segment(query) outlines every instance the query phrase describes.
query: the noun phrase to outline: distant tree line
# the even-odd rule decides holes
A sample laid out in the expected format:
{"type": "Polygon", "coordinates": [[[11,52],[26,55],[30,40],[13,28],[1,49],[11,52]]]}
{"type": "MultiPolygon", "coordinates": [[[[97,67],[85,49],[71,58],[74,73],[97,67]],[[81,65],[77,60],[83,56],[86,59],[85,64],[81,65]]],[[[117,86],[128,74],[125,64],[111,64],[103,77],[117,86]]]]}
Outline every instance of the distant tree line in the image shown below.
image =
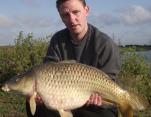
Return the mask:
{"type": "Polygon", "coordinates": [[[137,51],[142,51],[151,50],[151,45],[120,45],[121,48],[132,48],[136,50],[137,51]]]}

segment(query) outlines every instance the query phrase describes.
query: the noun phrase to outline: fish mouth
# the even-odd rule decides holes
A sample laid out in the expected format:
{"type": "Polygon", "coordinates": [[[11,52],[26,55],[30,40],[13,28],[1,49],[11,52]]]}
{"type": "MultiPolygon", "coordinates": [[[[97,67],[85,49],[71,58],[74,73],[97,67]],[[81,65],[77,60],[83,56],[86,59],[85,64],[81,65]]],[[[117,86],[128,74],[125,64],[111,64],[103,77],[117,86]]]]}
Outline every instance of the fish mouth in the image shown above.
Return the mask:
{"type": "Polygon", "coordinates": [[[1,90],[5,92],[9,92],[10,90],[7,84],[1,86],[1,90]]]}
{"type": "Polygon", "coordinates": [[[2,90],[2,86],[4,85],[0,84],[0,92],[2,90]]]}
{"type": "Polygon", "coordinates": [[[3,86],[0,82],[0,88],[3,86]]]}

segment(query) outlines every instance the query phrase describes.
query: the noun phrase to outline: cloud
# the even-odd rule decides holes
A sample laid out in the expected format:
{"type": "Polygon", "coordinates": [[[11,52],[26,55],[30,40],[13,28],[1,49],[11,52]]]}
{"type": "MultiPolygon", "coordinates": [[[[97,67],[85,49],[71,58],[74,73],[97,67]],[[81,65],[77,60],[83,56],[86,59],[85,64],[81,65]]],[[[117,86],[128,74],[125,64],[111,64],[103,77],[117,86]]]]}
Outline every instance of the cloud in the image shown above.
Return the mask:
{"type": "Polygon", "coordinates": [[[51,32],[51,29],[56,28],[53,25],[54,19],[49,17],[30,16],[25,15],[19,16],[8,17],[3,15],[0,15],[0,45],[5,44],[7,43],[5,42],[12,42],[10,43],[14,42],[12,41],[15,37],[15,34],[17,34],[21,31],[23,31],[27,33],[28,33],[32,32],[37,34],[38,35],[46,34],[47,33],[51,32]]]}
{"type": "Polygon", "coordinates": [[[8,17],[3,15],[0,15],[0,27],[3,28],[7,28],[14,25],[13,21],[8,17]]]}
{"type": "Polygon", "coordinates": [[[129,8],[121,9],[117,11],[117,10],[113,13],[107,13],[109,14],[105,13],[101,14],[91,13],[89,17],[89,21],[95,24],[100,24],[101,22],[101,24],[106,26],[117,25],[123,24],[124,25],[130,26],[134,25],[138,26],[146,24],[151,23],[151,10],[150,8],[146,8],[142,6],[138,5],[135,5],[131,6],[129,8]]]}
{"type": "Polygon", "coordinates": [[[0,32],[0,46],[3,45],[8,45],[13,43],[14,41],[14,39],[15,35],[10,33],[9,34],[7,33],[8,34],[0,32]]]}
{"type": "Polygon", "coordinates": [[[131,6],[131,7],[127,9],[122,12],[121,13],[120,18],[122,23],[127,24],[125,25],[129,24],[127,25],[133,25],[142,24],[151,23],[151,10],[148,9],[138,5],[133,5],[135,6],[131,6]]]}
{"type": "Polygon", "coordinates": [[[104,23],[106,25],[110,25],[117,24],[119,22],[117,17],[114,16],[109,14],[103,14],[99,16],[100,21],[104,23]]]}
{"type": "Polygon", "coordinates": [[[36,17],[28,16],[20,16],[16,17],[18,24],[23,27],[28,28],[26,27],[34,29],[35,28],[45,28],[50,27],[53,21],[54,20],[50,18],[46,18],[35,16],[36,17]]]}
{"type": "Polygon", "coordinates": [[[37,37],[41,37],[41,35],[47,35],[47,33],[51,32],[51,28],[53,27],[54,28],[52,23],[53,21],[54,20],[48,17],[42,18],[43,17],[24,16],[17,16],[9,17],[9,18],[5,16],[0,16],[0,45],[6,45],[11,43],[12,44],[14,39],[15,39],[17,35],[20,31],[25,31],[23,32],[28,33],[33,32],[37,37]]]}
{"type": "Polygon", "coordinates": [[[41,0],[18,0],[18,2],[20,2],[29,6],[35,7],[39,7],[41,4],[41,0]]]}
{"type": "Polygon", "coordinates": [[[11,28],[17,29],[15,28],[28,28],[32,29],[39,28],[46,28],[51,27],[52,24],[54,19],[53,18],[45,17],[46,18],[42,17],[34,16],[35,17],[31,16],[17,16],[9,17],[1,15],[0,16],[0,29],[5,29],[3,28],[7,29],[5,28],[10,29],[8,28],[12,29],[11,28]]]}
{"type": "Polygon", "coordinates": [[[96,25],[101,24],[102,26],[107,25],[105,26],[117,24],[119,23],[119,19],[115,16],[110,14],[91,14],[88,19],[90,19],[88,20],[94,24],[98,24],[96,25]]]}

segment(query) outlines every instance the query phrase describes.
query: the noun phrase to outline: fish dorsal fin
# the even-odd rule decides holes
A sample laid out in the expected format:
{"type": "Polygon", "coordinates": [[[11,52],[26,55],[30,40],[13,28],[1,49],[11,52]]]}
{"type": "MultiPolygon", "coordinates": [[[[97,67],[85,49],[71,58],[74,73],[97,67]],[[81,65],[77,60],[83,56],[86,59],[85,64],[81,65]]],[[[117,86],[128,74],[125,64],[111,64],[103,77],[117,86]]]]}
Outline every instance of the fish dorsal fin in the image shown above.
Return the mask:
{"type": "Polygon", "coordinates": [[[32,115],[34,115],[36,111],[36,103],[35,99],[36,95],[36,92],[34,92],[34,93],[30,98],[29,105],[30,103],[30,108],[32,115]]]}
{"type": "Polygon", "coordinates": [[[77,61],[75,60],[62,60],[64,61],[60,61],[60,63],[77,63],[77,61]]]}

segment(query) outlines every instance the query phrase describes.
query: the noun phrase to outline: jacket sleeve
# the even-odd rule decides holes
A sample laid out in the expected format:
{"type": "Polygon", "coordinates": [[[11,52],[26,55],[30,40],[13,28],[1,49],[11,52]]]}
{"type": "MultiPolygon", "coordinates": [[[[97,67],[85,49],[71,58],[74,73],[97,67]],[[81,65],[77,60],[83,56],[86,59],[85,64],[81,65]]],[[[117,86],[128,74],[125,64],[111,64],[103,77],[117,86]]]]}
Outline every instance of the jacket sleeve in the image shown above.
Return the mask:
{"type": "Polygon", "coordinates": [[[107,40],[104,45],[102,50],[99,56],[99,68],[111,77],[111,79],[117,82],[117,78],[116,78],[118,74],[120,71],[120,63],[119,50],[118,46],[110,39],[107,39],[107,40]]]}
{"type": "Polygon", "coordinates": [[[52,61],[56,62],[60,61],[60,57],[59,54],[60,56],[57,42],[57,38],[54,36],[53,36],[48,47],[48,49],[45,57],[44,58],[43,62],[46,63],[44,62],[48,62],[52,61]]]}

